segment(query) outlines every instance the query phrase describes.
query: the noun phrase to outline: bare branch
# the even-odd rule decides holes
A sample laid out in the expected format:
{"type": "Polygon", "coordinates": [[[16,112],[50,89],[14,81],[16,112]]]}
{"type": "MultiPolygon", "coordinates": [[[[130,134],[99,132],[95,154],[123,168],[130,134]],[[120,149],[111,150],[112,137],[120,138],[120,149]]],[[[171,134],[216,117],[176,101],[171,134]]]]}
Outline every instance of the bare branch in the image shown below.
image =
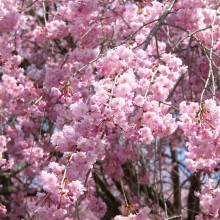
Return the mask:
{"type": "Polygon", "coordinates": [[[174,0],[170,5],[168,8],[160,18],[157,23],[151,31],[150,33],[146,39],[144,45],[143,50],[147,50],[146,49],[148,46],[151,40],[155,35],[159,29],[160,27],[164,22],[166,18],[170,13],[173,7],[177,1],[178,0],[174,0]]]}

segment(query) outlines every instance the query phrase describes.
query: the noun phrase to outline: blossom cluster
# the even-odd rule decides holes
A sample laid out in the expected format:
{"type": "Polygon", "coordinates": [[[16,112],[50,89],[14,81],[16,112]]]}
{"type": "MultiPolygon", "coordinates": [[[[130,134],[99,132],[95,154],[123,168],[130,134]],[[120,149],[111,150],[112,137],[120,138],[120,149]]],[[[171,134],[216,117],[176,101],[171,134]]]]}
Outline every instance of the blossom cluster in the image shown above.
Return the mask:
{"type": "Polygon", "coordinates": [[[189,139],[187,144],[188,152],[186,153],[188,166],[192,171],[201,170],[209,171],[213,171],[218,164],[220,156],[219,145],[219,134],[220,112],[220,108],[213,99],[207,99],[201,106],[197,103],[190,102],[187,106],[186,102],[182,102],[180,106],[180,111],[181,115],[179,124],[183,130],[185,134],[189,139]]]}

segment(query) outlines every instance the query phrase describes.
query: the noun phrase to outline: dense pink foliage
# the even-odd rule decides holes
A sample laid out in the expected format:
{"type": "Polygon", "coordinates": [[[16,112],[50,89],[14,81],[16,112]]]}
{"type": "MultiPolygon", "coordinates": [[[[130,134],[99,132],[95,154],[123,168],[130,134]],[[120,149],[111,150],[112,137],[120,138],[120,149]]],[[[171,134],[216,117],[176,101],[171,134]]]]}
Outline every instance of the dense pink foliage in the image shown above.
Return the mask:
{"type": "Polygon", "coordinates": [[[78,0],[72,1],[62,0],[0,0],[0,168],[0,219],[81,220],[148,220],[159,219],[220,220],[220,172],[220,75],[220,2],[216,0],[168,0],[162,1],[78,0]]]}

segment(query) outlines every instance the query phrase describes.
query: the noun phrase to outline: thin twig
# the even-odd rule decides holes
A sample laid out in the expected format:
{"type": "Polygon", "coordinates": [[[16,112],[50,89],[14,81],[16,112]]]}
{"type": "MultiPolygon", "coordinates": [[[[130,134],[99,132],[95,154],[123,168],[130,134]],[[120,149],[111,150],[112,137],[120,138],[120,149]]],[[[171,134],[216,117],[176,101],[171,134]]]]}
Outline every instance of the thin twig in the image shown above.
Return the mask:
{"type": "MultiPolygon", "coordinates": [[[[181,40],[171,49],[173,50],[178,47],[178,45],[186,39],[191,37],[195,34],[197,33],[208,29],[211,28],[211,24],[210,26],[197,30],[191,33],[187,34],[188,35],[183,38],[181,38],[181,40]]],[[[163,23],[166,24],[168,23],[163,23]]]]}
{"type": "Polygon", "coordinates": [[[217,12],[218,14],[219,8],[214,15],[211,27],[211,46],[209,56],[207,58],[209,62],[209,71],[208,76],[206,80],[204,88],[201,94],[200,101],[200,109],[199,116],[201,117],[202,106],[202,102],[204,94],[208,86],[210,78],[212,77],[213,89],[213,97],[215,97],[215,81],[212,67],[212,63],[213,47],[214,43],[213,32],[214,25],[216,18],[217,12]]]}
{"type": "Polygon", "coordinates": [[[45,0],[42,1],[43,7],[43,14],[45,25],[45,27],[47,23],[46,14],[47,13],[45,5],[45,0]]]}

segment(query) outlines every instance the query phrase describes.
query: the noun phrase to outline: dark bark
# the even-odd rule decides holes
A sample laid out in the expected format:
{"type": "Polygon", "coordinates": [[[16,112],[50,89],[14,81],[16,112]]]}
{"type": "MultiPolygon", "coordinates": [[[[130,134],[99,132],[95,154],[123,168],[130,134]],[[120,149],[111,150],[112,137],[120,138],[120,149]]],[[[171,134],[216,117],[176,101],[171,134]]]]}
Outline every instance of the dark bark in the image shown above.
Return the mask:
{"type": "Polygon", "coordinates": [[[200,173],[195,173],[190,179],[190,185],[188,197],[188,219],[186,220],[194,220],[197,213],[198,214],[200,212],[199,203],[199,198],[195,196],[194,192],[199,192],[201,190],[200,173]]]}
{"type": "Polygon", "coordinates": [[[121,202],[115,198],[112,194],[107,188],[106,184],[104,182],[98,175],[99,174],[93,173],[93,177],[96,183],[97,188],[96,186],[97,195],[102,198],[102,200],[106,203],[107,209],[107,211],[102,219],[103,220],[111,220],[114,216],[122,214],[121,213],[119,209],[120,204],[121,206],[121,202]]]}
{"type": "Polygon", "coordinates": [[[178,164],[177,151],[175,149],[171,149],[171,154],[173,165],[171,176],[173,184],[173,185],[174,196],[173,205],[177,212],[177,214],[181,214],[181,190],[180,186],[179,171],[178,164]]]}

